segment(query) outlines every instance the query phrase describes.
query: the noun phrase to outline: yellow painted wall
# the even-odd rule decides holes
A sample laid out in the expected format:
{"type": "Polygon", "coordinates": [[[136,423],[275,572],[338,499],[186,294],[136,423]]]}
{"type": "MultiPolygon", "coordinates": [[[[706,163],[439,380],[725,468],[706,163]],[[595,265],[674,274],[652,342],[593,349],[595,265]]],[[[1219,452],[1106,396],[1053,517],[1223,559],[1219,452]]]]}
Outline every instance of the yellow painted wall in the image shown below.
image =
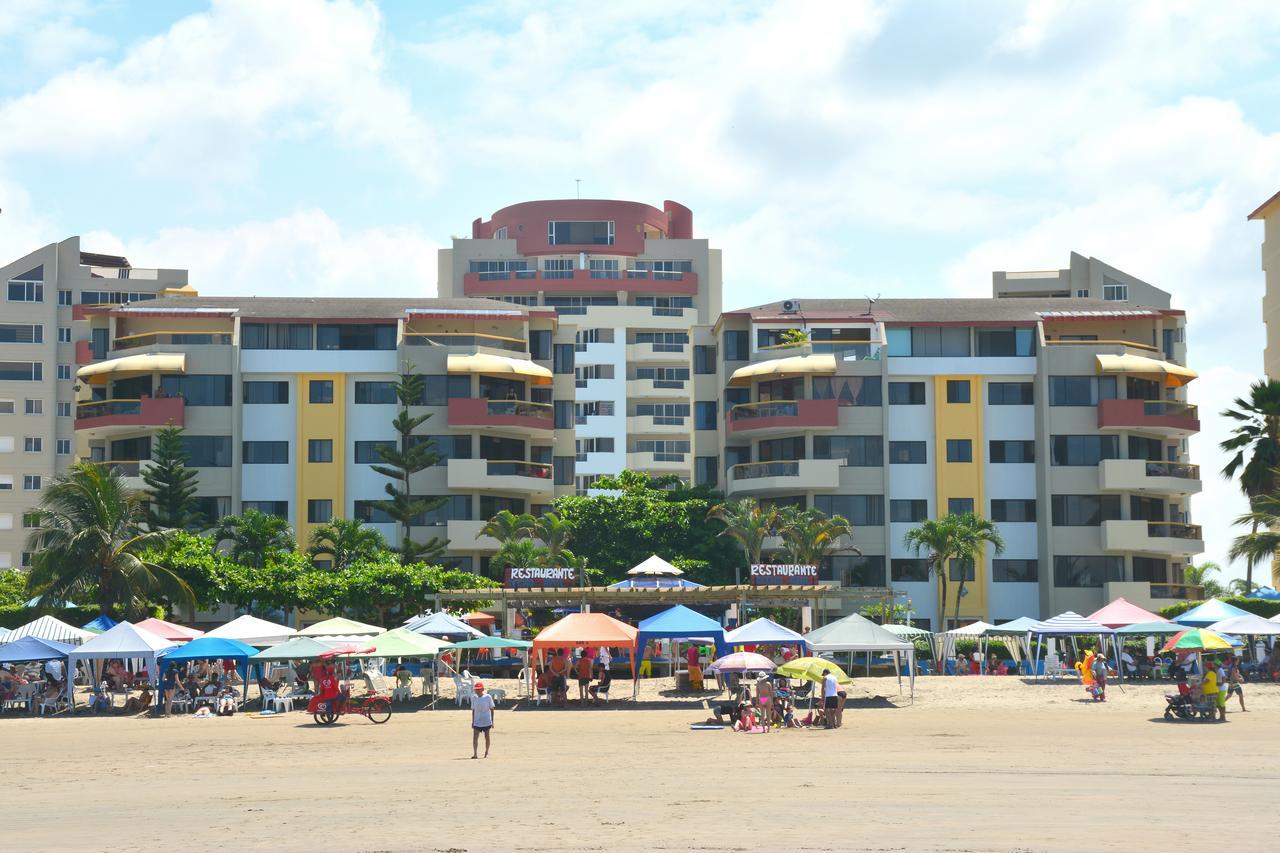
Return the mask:
{"type": "Polygon", "coordinates": [[[345,517],[345,477],[346,459],[345,420],[345,374],[297,374],[297,392],[296,493],[297,520],[296,531],[299,543],[305,547],[309,543],[312,530],[317,526],[308,522],[308,500],[331,499],[334,518],[345,517]],[[310,439],[331,439],[333,443],[332,461],[328,463],[308,463],[308,443],[310,439]],[[312,380],[328,380],[333,382],[333,403],[310,403],[310,384],[312,380]]]}
{"type": "MultiPolygon", "coordinates": [[[[983,440],[982,417],[982,403],[983,386],[980,376],[938,376],[934,378],[935,422],[935,471],[937,516],[947,514],[949,498],[973,498],[975,512],[985,516],[984,483],[983,472],[986,446],[983,440]],[[972,447],[972,463],[947,463],[947,439],[970,439],[972,447]],[[970,384],[970,403],[947,403],[947,384],[948,380],[967,380],[970,384]]],[[[979,558],[975,567],[975,580],[965,584],[966,595],[961,601],[960,618],[985,619],[987,614],[987,580],[983,559],[979,558]]],[[[948,577],[947,600],[944,604],[944,618],[952,618],[959,584],[948,577]]]]}

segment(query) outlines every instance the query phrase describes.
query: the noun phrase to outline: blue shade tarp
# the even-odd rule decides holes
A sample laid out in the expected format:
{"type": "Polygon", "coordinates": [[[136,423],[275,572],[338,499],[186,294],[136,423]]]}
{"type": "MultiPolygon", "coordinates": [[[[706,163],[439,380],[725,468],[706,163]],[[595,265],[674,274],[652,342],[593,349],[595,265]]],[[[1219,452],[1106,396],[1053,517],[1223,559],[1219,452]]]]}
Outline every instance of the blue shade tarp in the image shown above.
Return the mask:
{"type": "Polygon", "coordinates": [[[458,618],[443,611],[439,611],[415,618],[404,625],[406,629],[415,633],[433,636],[445,639],[458,640],[486,636],[482,632],[458,618]]]}
{"type": "Polygon", "coordinates": [[[1173,619],[1182,626],[1201,627],[1207,627],[1212,624],[1230,618],[1249,615],[1247,611],[1216,598],[1207,601],[1173,619]]]}
{"type": "Polygon", "coordinates": [[[0,646],[0,663],[35,662],[66,658],[69,652],[73,650],[76,646],[50,640],[46,640],[28,636],[0,646]]]}
{"type": "Polygon", "coordinates": [[[643,661],[648,642],[655,639],[692,640],[710,639],[715,645],[716,652],[713,659],[718,659],[729,653],[730,649],[726,642],[724,629],[716,620],[682,605],[677,605],[641,621],[638,626],[637,643],[639,650],[639,660],[643,661]]]}
{"type": "Polygon", "coordinates": [[[106,614],[101,614],[89,622],[80,627],[84,630],[99,634],[103,633],[114,627],[119,622],[106,614]]]}
{"type": "Polygon", "coordinates": [[[1280,592],[1273,588],[1264,586],[1256,588],[1249,597],[1273,601],[1280,600],[1280,592]]]}
{"type": "MultiPolygon", "coordinates": [[[[176,664],[196,660],[234,660],[241,673],[242,684],[241,705],[248,700],[248,681],[249,659],[257,654],[257,649],[235,639],[214,637],[200,637],[181,646],[168,650],[159,659],[159,668],[163,671],[176,664]]],[[[157,691],[157,708],[162,706],[162,691],[157,691]]]]}
{"type": "Polygon", "coordinates": [[[770,645],[794,645],[807,646],[805,637],[767,618],[762,617],[726,634],[725,641],[732,646],[769,644],[770,645]]]}

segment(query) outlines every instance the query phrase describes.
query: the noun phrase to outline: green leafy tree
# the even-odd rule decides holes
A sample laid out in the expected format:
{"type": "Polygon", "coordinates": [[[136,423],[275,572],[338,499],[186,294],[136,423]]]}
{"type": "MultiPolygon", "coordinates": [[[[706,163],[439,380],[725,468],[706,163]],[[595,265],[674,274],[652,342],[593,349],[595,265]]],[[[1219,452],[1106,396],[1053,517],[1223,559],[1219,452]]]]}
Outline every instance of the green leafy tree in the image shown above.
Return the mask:
{"type": "MultiPolygon", "coordinates": [[[[1198,564],[1192,564],[1185,567],[1183,571],[1183,580],[1185,584],[1202,587],[1204,596],[1208,598],[1220,597],[1225,594],[1225,589],[1219,580],[1211,576],[1221,574],[1221,568],[1218,563],[1211,561],[1205,561],[1198,564]]],[[[1236,548],[1240,543],[1241,539],[1251,539],[1255,537],[1275,537],[1268,530],[1258,534],[1246,535],[1238,538],[1229,555],[1232,560],[1245,555],[1241,553],[1236,553],[1236,548]]],[[[1251,540],[1250,546],[1257,546],[1251,540]]]]}
{"type": "Polygon", "coordinates": [[[227,555],[217,550],[213,537],[175,529],[161,546],[143,553],[143,558],[166,569],[181,579],[191,588],[196,606],[210,610],[220,604],[232,601],[240,569],[227,555]]]}
{"type": "Polygon", "coordinates": [[[102,614],[117,605],[131,613],[145,606],[145,602],[163,599],[191,607],[194,603],[193,591],[178,575],[143,557],[146,551],[162,546],[168,536],[167,532],[144,530],[145,516],[141,493],[126,487],[118,471],[87,462],[74,464],[64,477],[56,479],[46,490],[35,513],[37,526],[29,536],[28,548],[34,555],[27,590],[60,601],[92,593],[102,614]]]}
{"type": "Polygon", "coordinates": [[[27,592],[27,573],[17,568],[0,571],[0,608],[10,608],[22,606],[30,597],[27,592]]]}
{"type": "MultiPolygon", "coordinates": [[[[994,522],[970,512],[949,516],[956,519],[956,530],[955,549],[951,556],[965,566],[976,565],[982,558],[985,550],[989,545],[995,555],[1004,553],[1005,544],[994,522]]],[[[954,618],[958,623],[961,600],[964,594],[967,572],[961,571],[955,606],[954,618]]]]}
{"type": "Polygon", "coordinates": [[[340,571],[359,561],[373,560],[381,553],[387,551],[387,543],[376,529],[367,526],[359,519],[335,519],[312,530],[309,552],[312,558],[330,556],[333,570],[340,571]]]}
{"type": "Polygon", "coordinates": [[[555,564],[559,557],[566,552],[573,533],[572,525],[566,520],[561,518],[554,512],[549,512],[536,519],[535,526],[535,537],[542,542],[548,553],[548,559],[551,564],[555,564]]]}
{"type": "MultiPolygon", "coordinates": [[[[727,537],[737,542],[741,547],[749,565],[760,564],[761,554],[766,538],[775,534],[780,522],[780,515],[777,510],[761,506],[754,498],[744,498],[739,500],[719,504],[709,509],[708,518],[720,521],[724,526],[719,535],[727,537]]],[[[734,582],[741,583],[741,578],[737,577],[734,582]]]]}
{"type": "Polygon", "coordinates": [[[248,567],[261,568],[280,554],[294,552],[296,544],[293,530],[286,519],[249,508],[241,516],[225,516],[219,523],[213,535],[216,543],[228,542],[230,559],[248,567]]]}
{"type": "Polygon", "coordinates": [[[406,368],[395,387],[399,410],[391,423],[398,436],[395,447],[378,446],[378,452],[384,464],[372,466],[374,471],[393,481],[384,486],[388,499],[375,502],[375,506],[387,514],[398,524],[400,532],[399,554],[403,563],[437,559],[445,552],[448,542],[435,537],[425,542],[414,541],[410,531],[416,517],[446,504],[447,497],[426,497],[412,495],[411,476],[436,464],[439,460],[432,439],[414,434],[430,418],[431,414],[412,415],[409,408],[421,404],[425,390],[425,377],[406,368]]]}
{"type": "MultiPolygon", "coordinates": [[[[954,561],[962,568],[980,559],[986,546],[990,545],[997,554],[1004,552],[1004,543],[993,523],[972,513],[950,514],[939,519],[927,519],[906,533],[903,543],[918,556],[925,555],[928,571],[935,576],[939,584],[938,625],[944,625],[945,606],[948,600],[948,576],[950,564],[954,561]]],[[[958,622],[961,601],[967,572],[962,569],[956,595],[954,617],[958,622]]]]}
{"type": "Polygon", "coordinates": [[[185,529],[193,526],[202,520],[197,508],[195,497],[197,487],[198,471],[186,467],[189,457],[182,440],[184,430],[170,423],[156,431],[152,444],[151,464],[142,468],[142,478],[146,484],[149,501],[147,520],[152,529],[185,529]]]}
{"type": "Polygon", "coordinates": [[[1240,597],[1250,597],[1253,593],[1255,588],[1250,586],[1248,581],[1243,578],[1233,578],[1228,583],[1225,590],[1228,594],[1240,597]]]}
{"type": "MultiPolygon", "coordinates": [[[[1238,478],[1240,486],[1250,503],[1250,512],[1238,519],[1236,524],[1248,524],[1255,535],[1266,516],[1276,514],[1258,505],[1259,499],[1277,494],[1280,477],[1276,470],[1280,465],[1280,380],[1262,380],[1251,384],[1247,398],[1236,398],[1233,407],[1221,411],[1221,416],[1236,422],[1229,438],[1220,443],[1220,449],[1232,455],[1220,473],[1227,479],[1238,478]]],[[[1246,558],[1246,580],[1252,589],[1254,566],[1261,551],[1255,548],[1246,548],[1241,552],[1246,558]]],[[[1273,576],[1278,569],[1273,566],[1273,576]]]]}
{"type": "Polygon", "coordinates": [[[810,333],[806,330],[795,328],[782,330],[780,337],[780,343],[784,345],[793,346],[800,346],[810,343],[811,339],[810,333]]]}
{"type": "Polygon", "coordinates": [[[840,551],[847,551],[861,556],[861,551],[850,545],[841,544],[842,538],[852,535],[852,527],[846,519],[838,515],[829,517],[819,510],[789,507],[779,513],[778,531],[782,538],[787,559],[794,564],[820,566],[826,558],[840,551]]]}
{"type": "Polygon", "coordinates": [[[528,538],[508,541],[497,551],[491,559],[491,565],[498,570],[514,567],[538,567],[548,565],[550,555],[547,548],[538,544],[532,540],[528,538]]]}

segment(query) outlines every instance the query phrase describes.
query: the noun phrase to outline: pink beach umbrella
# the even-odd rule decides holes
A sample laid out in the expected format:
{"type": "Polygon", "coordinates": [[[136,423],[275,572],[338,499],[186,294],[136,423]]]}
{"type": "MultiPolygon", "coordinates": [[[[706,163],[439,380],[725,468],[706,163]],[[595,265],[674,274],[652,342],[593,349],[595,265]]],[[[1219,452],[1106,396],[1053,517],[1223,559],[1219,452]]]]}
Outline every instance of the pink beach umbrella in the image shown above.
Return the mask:
{"type": "Polygon", "coordinates": [[[772,660],[759,654],[748,652],[736,652],[715,660],[708,668],[721,673],[772,672],[777,668],[772,660]]]}

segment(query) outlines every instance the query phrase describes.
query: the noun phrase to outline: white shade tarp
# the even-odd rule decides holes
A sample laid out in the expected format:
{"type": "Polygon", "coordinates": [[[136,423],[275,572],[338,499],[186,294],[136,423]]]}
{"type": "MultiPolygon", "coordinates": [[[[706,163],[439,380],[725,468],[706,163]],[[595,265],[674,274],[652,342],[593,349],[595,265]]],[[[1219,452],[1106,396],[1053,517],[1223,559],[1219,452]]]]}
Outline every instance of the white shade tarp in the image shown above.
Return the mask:
{"type": "Polygon", "coordinates": [[[656,576],[682,576],[683,571],[656,555],[652,555],[641,563],[629,570],[627,574],[633,576],[641,575],[656,576]]]}
{"type": "Polygon", "coordinates": [[[60,620],[50,615],[44,615],[33,621],[12,630],[6,639],[10,641],[29,636],[63,643],[80,644],[97,636],[91,632],[83,630],[60,620]]]}
{"type": "Polygon", "coordinates": [[[287,641],[297,634],[297,630],[246,614],[206,633],[205,637],[212,637],[237,640],[255,647],[264,647],[276,645],[287,641]]]}
{"type": "Polygon", "coordinates": [[[901,689],[900,669],[898,670],[899,655],[904,653],[907,657],[911,693],[914,697],[915,648],[913,643],[903,639],[881,626],[858,614],[852,614],[811,631],[804,639],[814,652],[886,652],[892,654],[901,689]]]}
{"type": "MultiPolygon", "coordinates": [[[[153,683],[158,680],[157,655],[178,645],[128,622],[121,622],[102,634],[93,637],[68,654],[69,671],[73,672],[76,664],[80,661],[123,659],[142,660],[153,683]]],[[[74,705],[74,691],[70,686],[73,680],[68,678],[69,699],[74,705]]]]}

